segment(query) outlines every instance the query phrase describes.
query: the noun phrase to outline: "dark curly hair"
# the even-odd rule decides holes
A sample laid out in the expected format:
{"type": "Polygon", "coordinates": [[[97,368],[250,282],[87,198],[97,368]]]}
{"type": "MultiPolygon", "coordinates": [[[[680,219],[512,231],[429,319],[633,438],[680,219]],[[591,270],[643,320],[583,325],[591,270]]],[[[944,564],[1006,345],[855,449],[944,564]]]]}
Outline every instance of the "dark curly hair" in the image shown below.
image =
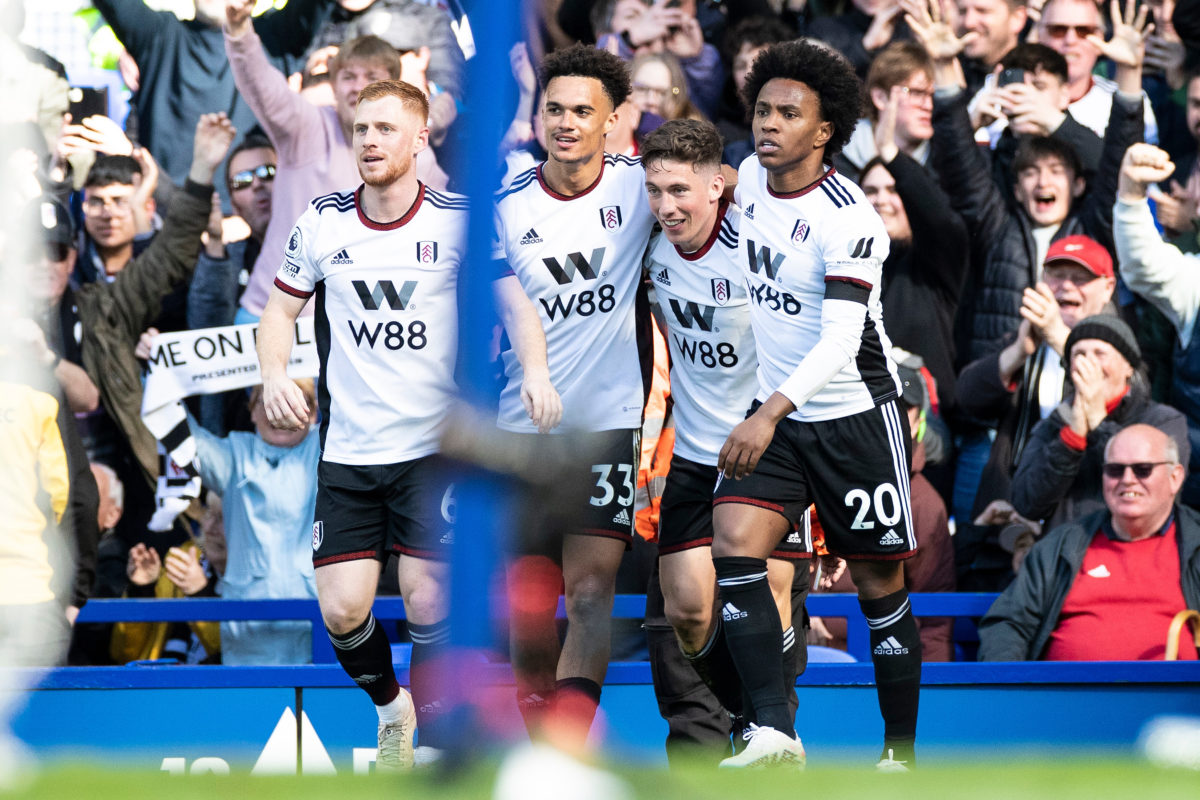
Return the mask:
{"type": "Polygon", "coordinates": [[[818,95],[822,120],[832,124],[833,133],[824,150],[826,160],[840,152],[848,142],[862,111],[862,85],[849,61],[836,51],[820,45],[801,40],[772,45],[757,57],[747,78],[743,93],[743,101],[747,108],[753,109],[763,86],[772,79],[780,78],[803,83],[818,95]]]}
{"type": "Polygon", "coordinates": [[[556,51],[546,56],[539,73],[539,82],[544,93],[550,81],[557,77],[571,76],[593,78],[599,80],[614,109],[622,104],[628,97],[631,89],[628,67],[621,59],[608,52],[584,45],[576,44],[556,51]]]}

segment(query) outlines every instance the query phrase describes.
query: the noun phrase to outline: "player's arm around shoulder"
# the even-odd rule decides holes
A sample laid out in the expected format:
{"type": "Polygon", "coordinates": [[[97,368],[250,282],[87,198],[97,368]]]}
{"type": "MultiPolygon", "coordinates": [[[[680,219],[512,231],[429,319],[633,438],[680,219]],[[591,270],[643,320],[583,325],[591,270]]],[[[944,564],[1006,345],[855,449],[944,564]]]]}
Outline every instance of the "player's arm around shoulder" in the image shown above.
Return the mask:
{"type": "Polygon", "coordinates": [[[493,281],[493,291],[499,317],[508,335],[522,370],[521,399],[527,413],[541,433],[547,433],[561,422],[563,409],[561,399],[550,378],[545,333],[536,308],[523,289],[517,276],[510,272],[493,281]]]}

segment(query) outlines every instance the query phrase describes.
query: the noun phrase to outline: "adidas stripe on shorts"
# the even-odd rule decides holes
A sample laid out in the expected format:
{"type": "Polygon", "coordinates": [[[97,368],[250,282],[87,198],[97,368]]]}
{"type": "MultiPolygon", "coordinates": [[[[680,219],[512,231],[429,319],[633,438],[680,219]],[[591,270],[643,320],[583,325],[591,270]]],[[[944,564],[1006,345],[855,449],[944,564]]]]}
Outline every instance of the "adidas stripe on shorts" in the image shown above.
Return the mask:
{"type": "MultiPolygon", "coordinates": [[[[893,399],[863,412],[831,420],[804,422],[785,417],[778,425],[773,439],[754,471],[741,480],[722,479],[715,490],[714,503],[742,503],[775,510],[795,525],[802,521],[796,513],[815,502],[829,552],[850,560],[894,560],[912,557],[917,547],[912,521],[909,485],[911,442],[907,417],[893,399]]],[[[760,406],[756,400],[747,416],[760,406]]]]}

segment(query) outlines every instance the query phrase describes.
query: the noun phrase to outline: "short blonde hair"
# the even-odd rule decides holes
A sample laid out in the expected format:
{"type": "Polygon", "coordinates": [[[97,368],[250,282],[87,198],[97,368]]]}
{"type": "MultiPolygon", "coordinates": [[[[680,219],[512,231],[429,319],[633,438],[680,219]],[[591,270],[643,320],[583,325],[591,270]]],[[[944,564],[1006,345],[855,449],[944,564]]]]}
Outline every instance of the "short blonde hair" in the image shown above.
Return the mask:
{"type": "Polygon", "coordinates": [[[423,123],[428,119],[429,109],[428,101],[424,93],[416,87],[406,82],[399,80],[383,80],[368,85],[361,90],[358,96],[358,103],[378,100],[388,97],[395,97],[399,99],[406,110],[419,116],[423,123]]]}

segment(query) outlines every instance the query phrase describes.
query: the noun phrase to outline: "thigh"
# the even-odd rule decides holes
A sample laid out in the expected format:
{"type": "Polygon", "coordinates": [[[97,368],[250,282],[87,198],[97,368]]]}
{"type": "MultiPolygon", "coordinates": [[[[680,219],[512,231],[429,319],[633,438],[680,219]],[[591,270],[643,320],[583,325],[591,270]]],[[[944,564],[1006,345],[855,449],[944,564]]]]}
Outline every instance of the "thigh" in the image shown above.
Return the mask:
{"type": "Polygon", "coordinates": [[[322,614],[327,624],[332,628],[343,628],[366,618],[375,598],[375,590],[383,563],[372,558],[334,562],[318,566],[315,570],[315,581],[322,614]]]}
{"type": "Polygon", "coordinates": [[[712,514],[713,492],[717,482],[718,471],[715,466],[705,465],[675,456],[672,460],[666,480],[660,508],[659,537],[658,544],[661,558],[695,548],[702,548],[707,552],[713,537],[712,514]]]}
{"type": "Polygon", "coordinates": [[[661,587],[667,607],[673,609],[686,608],[697,613],[705,609],[711,609],[715,602],[715,574],[710,546],[691,548],[659,556],[659,575],[661,587]]]}
{"type": "Polygon", "coordinates": [[[565,593],[568,597],[578,590],[607,592],[611,594],[614,590],[616,574],[626,548],[625,542],[611,537],[580,535],[567,535],[564,540],[562,565],[565,593]]]}
{"type": "Polygon", "coordinates": [[[432,455],[388,466],[386,472],[388,481],[386,550],[399,556],[438,560],[448,560],[453,538],[455,495],[449,467],[444,459],[436,455],[432,455]]]}
{"type": "Polygon", "coordinates": [[[755,505],[735,502],[730,502],[715,506],[713,514],[714,524],[714,539],[712,550],[714,558],[734,556],[767,559],[791,529],[791,524],[779,511],[755,505]]]}
{"type": "Polygon", "coordinates": [[[314,516],[312,545],[314,567],[364,559],[381,560],[385,557],[387,514],[381,489],[379,467],[345,465],[321,461],[318,466],[318,484],[314,516]]]}
{"type": "Polygon", "coordinates": [[[398,560],[398,581],[405,604],[406,617],[412,622],[419,625],[430,625],[441,621],[446,615],[449,564],[442,560],[420,558],[403,554],[398,560]]]}
{"type": "Polygon", "coordinates": [[[898,560],[914,555],[917,545],[912,523],[909,486],[910,442],[906,415],[900,414],[894,400],[875,408],[845,418],[804,424],[802,437],[809,475],[812,480],[815,501],[830,552],[848,560],[898,560]]]}

